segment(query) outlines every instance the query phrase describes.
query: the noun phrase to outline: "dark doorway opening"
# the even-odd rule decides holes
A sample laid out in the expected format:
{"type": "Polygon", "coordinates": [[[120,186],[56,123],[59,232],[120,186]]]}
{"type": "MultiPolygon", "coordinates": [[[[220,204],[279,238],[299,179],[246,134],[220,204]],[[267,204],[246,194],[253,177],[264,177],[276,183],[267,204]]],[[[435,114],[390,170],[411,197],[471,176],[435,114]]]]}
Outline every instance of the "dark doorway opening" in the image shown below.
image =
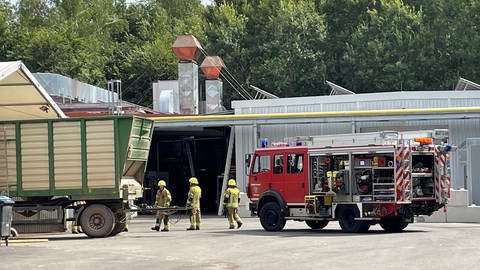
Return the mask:
{"type": "MultiPolygon", "coordinates": [[[[172,195],[172,205],[184,206],[186,202],[189,186],[188,181],[191,176],[196,176],[202,189],[201,209],[203,213],[216,213],[218,208],[218,198],[220,193],[222,177],[224,170],[230,132],[230,127],[217,127],[215,128],[186,128],[170,130],[155,129],[150,150],[150,154],[145,176],[144,185],[147,189],[141,202],[149,205],[153,205],[155,201],[155,194],[157,190],[157,183],[159,179],[163,179],[167,181],[167,185],[172,195]]],[[[230,176],[234,176],[235,172],[231,169],[230,176]]]]}

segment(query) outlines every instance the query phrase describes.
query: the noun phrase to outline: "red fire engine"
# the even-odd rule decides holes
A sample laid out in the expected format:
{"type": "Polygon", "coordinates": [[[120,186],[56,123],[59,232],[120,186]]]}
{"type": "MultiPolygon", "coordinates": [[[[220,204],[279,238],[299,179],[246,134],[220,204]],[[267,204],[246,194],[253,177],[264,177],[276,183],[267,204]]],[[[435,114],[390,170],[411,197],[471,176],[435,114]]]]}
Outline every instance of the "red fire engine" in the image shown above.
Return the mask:
{"type": "Polygon", "coordinates": [[[453,147],[445,143],[447,130],[435,130],[414,133],[383,132],[311,137],[296,141],[296,146],[279,145],[256,149],[253,155],[247,157],[249,181],[248,186],[248,195],[252,202],[250,206],[251,211],[258,214],[263,228],[268,231],[279,231],[283,229],[287,220],[304,221],[313,229],[320,229],[326,226],[330,220],[338,220],[343,232],[366,232],[371,225],[379,223],[384,230],[390,232],[402,231],[413,219],[414,215],[429,215],[445,205],[449,197],[450,179],[448,153],[453,147]]]}

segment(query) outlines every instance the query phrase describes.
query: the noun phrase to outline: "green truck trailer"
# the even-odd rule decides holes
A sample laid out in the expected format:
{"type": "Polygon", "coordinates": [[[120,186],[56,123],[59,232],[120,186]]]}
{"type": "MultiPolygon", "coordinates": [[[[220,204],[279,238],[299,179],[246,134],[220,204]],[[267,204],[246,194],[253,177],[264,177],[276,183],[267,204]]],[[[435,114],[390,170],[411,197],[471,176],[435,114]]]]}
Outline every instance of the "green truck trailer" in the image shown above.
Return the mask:
{"type": "Polygon", "coordinates": [[[91,237],[104,237],[116,234],[124,230],[126,212],[129,207],[128,201],[142,196],[142,185],[154,126],[152,120],[133,116],[106,116],[100,117],[10,121],[0,122],[0,193],[15,198],[15,206],[23,209],[49,207],[59,207],[63,210],[69,208],[75,209],[71,220],[79,224],[84,232],[91,237]]]}

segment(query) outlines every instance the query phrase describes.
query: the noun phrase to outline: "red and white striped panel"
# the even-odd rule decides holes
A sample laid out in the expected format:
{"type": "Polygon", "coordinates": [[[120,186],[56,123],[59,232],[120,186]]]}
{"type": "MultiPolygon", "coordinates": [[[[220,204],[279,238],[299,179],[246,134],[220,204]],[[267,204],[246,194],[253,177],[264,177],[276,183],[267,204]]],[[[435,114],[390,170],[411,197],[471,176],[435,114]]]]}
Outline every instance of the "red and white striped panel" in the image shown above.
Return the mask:
{"type": "Polygon", "coordinates": [[[446,180],[446,184],[447,190],[448,198],[452,198],[451,197],[450,191],[451,187],[450,175],[448,172],[445,179],[446,180]]]}
{"type": "Polygon", "coordinates": [[[408,190],[410,184],[409,169],[409,165],[405,166],[404,160],[408,160],[410,153],[408,146],[402,144],[397,146],[397,153],[395,157],[396,169],[395,181],[397,194],[396,195],[397,201],[405,201],[406,199],[404,195],[404,190],[408,190]]]}
{"type": "Polygon", "coordinates": [[[435,198],[437,202],[441,202],[442,200],[441,195],[441,191],[446,188],[446,185],[445,180],[443,176],[442,170],[445,165],[445,157],[439,151],[435,151],[434,159],[435,163],[435,179],[434,177],[435,185],[435,198]]]}
{"type": "Polygon", "coordinates": [[[404,201],[410,201],[411,199],[411,191],[410,193],[411,187],[411,170],[410,163],[411,165],[410,158],[410,150],[408,146],[404,146],[404,149],[403,160],[407,160],[410,162],[404,162],[405,165],[404,170],[403,183],[404,197],[404,201]]]}
{"type": "Polygon", "coordinates": [[[402,193],[401,188],[403,184],[403,173],[404,171],[402,165],[401,159],[403,155],[403,147],[400,145],[396,147],[395,164],[395,183],[396,197],[397,201],[401,201],[401,195],[402,193]]]}
{"type": "Polygon", "coordinates": [[[447,190],[447,195],[449,199],[451,196],[450,192],[451,186],[450,169],[450,164],[451,160],[448,158],[450,158],[448,154],[445,154],[445,160],[446,158],[445,165],[445,183],[447,190]]]}

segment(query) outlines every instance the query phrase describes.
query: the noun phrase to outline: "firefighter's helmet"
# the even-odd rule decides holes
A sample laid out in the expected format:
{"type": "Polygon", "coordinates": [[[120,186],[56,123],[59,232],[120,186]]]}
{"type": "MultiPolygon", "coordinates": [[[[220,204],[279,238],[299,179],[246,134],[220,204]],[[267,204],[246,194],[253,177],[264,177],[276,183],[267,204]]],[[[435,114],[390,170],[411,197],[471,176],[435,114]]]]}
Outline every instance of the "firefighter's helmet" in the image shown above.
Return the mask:
{"type": "Polygon", "coordinates": [[[236,186],[236,181],[233,179],[229,179],[228,182],[228,186],[236,186]]]}
{"type": "Polygon", "coordinates": [[[195,184],[198,185],[199,184],[197,178],[193,177],[192,176],[189,180],[190,185],[191,184],[195,184]]]}
{"type": "Polygon", "coordinates": [[[163,186],[164,188],[166,185],[166,184],[165,180],[161,179],[163,180],[159,180],[158,185],[159,187],[163,186]]]}

